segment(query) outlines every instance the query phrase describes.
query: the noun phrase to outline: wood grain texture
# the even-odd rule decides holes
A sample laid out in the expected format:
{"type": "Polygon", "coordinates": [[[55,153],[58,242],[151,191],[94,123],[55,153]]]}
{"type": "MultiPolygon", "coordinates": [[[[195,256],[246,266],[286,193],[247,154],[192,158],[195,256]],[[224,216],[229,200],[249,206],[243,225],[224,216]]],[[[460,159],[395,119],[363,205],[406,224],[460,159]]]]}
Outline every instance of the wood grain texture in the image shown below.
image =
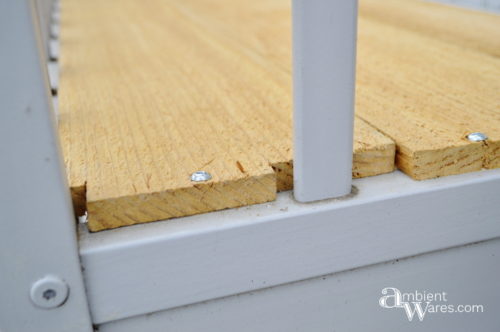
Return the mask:
{"type": "MultiPolygon", "coordinates": [[[[292,167],[290,3],[279,0],[261,0],[235,5],[233,1],[225,0],[215,7],[209,0],[185,1],[153,0],[146,3],[132,0],[63,0],[62,5],[59,105],[60,113],[60,133],[69,180],[77,211],[88,210],[88,228],[93,231],[270,201],[275,199],[276,191],[292,189],[292,167]],[[201,183],[190,182],[190,174],[202,169],[212,174],[212,180],[201,183]]],[[[358,118],[355,129],[354,176],[358,177],[389,172],[394,168],[394,143],[358,118]]]]}
{"type": "Polygon", "coordinates": [[[444,42],[426,35],[364,18],[359,21],[357,101],[358,115],[393,139],[397,145],[396,166],[415,179],[424,179],[479,170],[483,168],[499,168],[500,150],[500,64],[499,59],[466,47],[444,42]],[[466,139],[466,135],[473,132],[485,132],[489,138],[486,142],[472,143],[466,139]]]}
{"type": "Polygon", "coordinates": [[[393,171],[395,167],[394,163],[395,159],[396,147],[394,141],[375,129],[366,122],[356,116],[354,124],[354,144],[353,165],[353,178],[359,178],[377,175],[393,171]]]}
{"type": "Polygon", "coordinates": [[[446,42],[452,43],[468,49],[474,49],[493,56],[500,57],[500,15],[486,12],[473,11],[463,8],[421,0],[359,0],[359,15],[363,18],[368,18],[409,30],[446,42]]]}

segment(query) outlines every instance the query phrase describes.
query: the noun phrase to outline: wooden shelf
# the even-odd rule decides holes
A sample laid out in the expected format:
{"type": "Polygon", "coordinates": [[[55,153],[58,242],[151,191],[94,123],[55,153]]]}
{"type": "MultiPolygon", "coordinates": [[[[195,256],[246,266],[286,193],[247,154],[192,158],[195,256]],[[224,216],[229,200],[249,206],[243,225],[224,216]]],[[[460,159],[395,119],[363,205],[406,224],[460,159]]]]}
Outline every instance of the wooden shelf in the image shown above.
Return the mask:
{"type": "MultiPolygon", "coordinates": [[[[246,2],[195,0],[183,1],[153,0],[146,3],[130,0],[63,0],[61,26],[61,72],[59,93],[60,133],[69,180],[77,212],[88,211],[89,229],[93,231],[271,201],[275,199],[276,192],[292,189],[292,120],[290,4],[288,0],[259,0],[246,2]],[[209,172],[213,180],[193,184],[190,174],[201,170],[209,172]]],[[[436,24],[400,23],[397,6],[391,1],[380,1],[380,6],[391,6],[391,18],[385,23],[369,1],[362,1],[359,29],[357,99],[354,144],[353,177],[364,177],[393,171],[397,144],[397,166],[416,179],[421,179],[497,167],[500,163],[500,116],[498,92],[500,88],[500,62],[495,53],[495,39],[469,34],[464,40],[436,24]],[[489,137],[487,144],[467,142],[464,135],[473,131],[484,131],[489,137]]],[[[454,9],[446,22],[457,24],[464,14],[472,21],[480,21],[483,31],[498,32],[498,17],[454,9]]],[[[416,5],[422,8],[412,22],[426,21],[425,14],[439,6],[401,0],[401,11],[416,5]]]]}

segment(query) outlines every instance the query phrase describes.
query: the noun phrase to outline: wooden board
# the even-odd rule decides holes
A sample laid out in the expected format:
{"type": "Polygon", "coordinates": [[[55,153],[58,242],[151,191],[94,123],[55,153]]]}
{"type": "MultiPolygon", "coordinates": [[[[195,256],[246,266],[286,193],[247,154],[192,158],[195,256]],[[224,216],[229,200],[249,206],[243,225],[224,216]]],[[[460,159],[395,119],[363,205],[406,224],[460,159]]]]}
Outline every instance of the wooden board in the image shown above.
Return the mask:
{"type": "Polygon", "coordinates": [[[364,18],[359,21],[357,100],[357,114],[393,139],[397,145],[396,166],[415,179],[424,179],[479,170],[483,168],[496,168],[500,166],[500,59],[481,52],[457,45],[443,42],[427,35],[384,24],[364,18]],[[483,132],[490,138],[485,142],[473,143],[466,139],[467,133],[483,132]]]}
{"type": "MultiPolygon", "coordinates": [[[[422,1],[408,0],[361,0],[360,5],[358,87],[357,114],[362,116],[399,143],[398,164],[401,169],[417,180],[460,173],[499,166],[498,133],[499,94],[498,63],[496,57],[500,51],[500,16],[422,1]],[[487,131],[489,138],[487,144],[468,142],[464,136],[473,131],[487,131]],[[398,77],[402,82],[383,87],[377,82],[398,77]],[[420,84],[411,78],[418,77],[424,82],[434,82],[433,86],[420,84]],[[379,29],[377,22],[388,22],[387,29],[379,29]],[[409,122],[408,127],[400,127],[400,117],[409,122]],[[396,60],[386,61],[386,56],[390,56],[396,60]],[[396,102],[392,96],[404,98],[396,102]],[[441,118],[437,120],[437,112],[442,113],[441,118]],[[417,113],[426,111],[422,118],[417,113]],[[406,98],[409,92],[414,98],[406,98]],[[448,122],[448,116],[456,121],[448,122]],[[403,85],[408,91],[401,91],[403,85]]],[[[274,77],[281,77],[280,73],[289,71],[290,67],[288,60],[290,49],[286,40],[291,28],[285,23],[290,15],[284,8],[289,6],[288,1],[269,1],[265,4],[253,5],[244,8],[228,5],[222,11],[209,0],[182,1],[182,13],[190,13],[190,17],[224,36],[224,42],[249,54],[256,60],[260,55],[273,64],[274,77]],[[268,11],[273,13],[273,26],[266,25],[268,11]],[[237,24],[242,21],[250,24],[237,24]]]]}
{"type": "MultiPolygon", "coordinates": [[[[94,231],[270,201],[274,199],[277,191],[292,188],[292,171],[290,3],[279,0],[261,0],[236,4],[232,1],[226,0],[215,6],[209,1],[195,1],[153,0],[146,3],[133,0],[63,0],[62,5],[59,105],[60,113],[60,133],[69,180],[77,212],[87,209],[89,230],[94,231]],[[212,174],[212,181],[194,184],[189,178],[192,173],[201,169],[212,174]]],[[[359,177],[389,172],[394,168],[395,143],[358,118],[355,127],[354,176],[359,177]]]]}
{"type": "Polygon", "coordinates": [[[500,57],[500,15],[491,13],[474,11],[463,8],[420,0],[359,0],[359,15],[363,18],[368,18],[409,30],[446,42],[452,43],[468,49],[474,49],[493,56],[500,57]]]}

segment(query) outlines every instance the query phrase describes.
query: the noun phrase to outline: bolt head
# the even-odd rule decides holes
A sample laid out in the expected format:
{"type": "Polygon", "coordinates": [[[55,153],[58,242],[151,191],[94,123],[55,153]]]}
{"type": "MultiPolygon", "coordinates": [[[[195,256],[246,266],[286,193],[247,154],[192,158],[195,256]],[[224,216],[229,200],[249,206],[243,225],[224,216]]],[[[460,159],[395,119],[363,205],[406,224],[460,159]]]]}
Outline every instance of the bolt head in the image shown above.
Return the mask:
{"type": "Polygon", "coordinates": [[[30,293],[30,297],[34,305],[38,307],[46,309],[50,309],[58,307],[65,303],[67,299],[69,292],[69,288],[67,284],[62,280],[58,277],[50,275],[38,280],[32,285],[30,293]]]}
{"type": "Polygon", "coordinates": [[[198,171],[191,174],[191,181],[196,182],[202,182],[207,181],[212,179],[212,177],[210,173],[203,171],[198,171]]]}
{"type": "Polygon", "coordinates": [[[467,135],[467,139],[470,141],[475,142],[481,142],[487,140],[488,138],[486,134],[479,132],[475,132],[467,135]]]}

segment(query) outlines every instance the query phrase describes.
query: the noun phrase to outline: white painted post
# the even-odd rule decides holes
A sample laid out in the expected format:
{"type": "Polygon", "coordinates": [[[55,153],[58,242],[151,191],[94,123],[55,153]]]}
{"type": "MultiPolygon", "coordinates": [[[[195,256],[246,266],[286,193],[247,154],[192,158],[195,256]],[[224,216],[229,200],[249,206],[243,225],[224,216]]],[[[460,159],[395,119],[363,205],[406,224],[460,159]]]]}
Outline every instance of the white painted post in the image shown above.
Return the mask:
{"type": "Polygon", "coordinates": [[[78,251],[76,224],[72,210],[70,197],[55,131],[56,124],[52,113],[46,66],[38,22],[39,18],[34,0],[0,1],[0,39],[2,44],[0,55],[0,184],[0,331],[57,331],[90,332],[92,328],[84,287],[78,251]]]}
{"type": "Polygon", "coordinates": [[[342,196],[351,193],[352,163],[354,100],[356,47],[357,0],[293,0],[293,57],[294,99],[294,194],[297,201],[306,202],[342,196]]]}

